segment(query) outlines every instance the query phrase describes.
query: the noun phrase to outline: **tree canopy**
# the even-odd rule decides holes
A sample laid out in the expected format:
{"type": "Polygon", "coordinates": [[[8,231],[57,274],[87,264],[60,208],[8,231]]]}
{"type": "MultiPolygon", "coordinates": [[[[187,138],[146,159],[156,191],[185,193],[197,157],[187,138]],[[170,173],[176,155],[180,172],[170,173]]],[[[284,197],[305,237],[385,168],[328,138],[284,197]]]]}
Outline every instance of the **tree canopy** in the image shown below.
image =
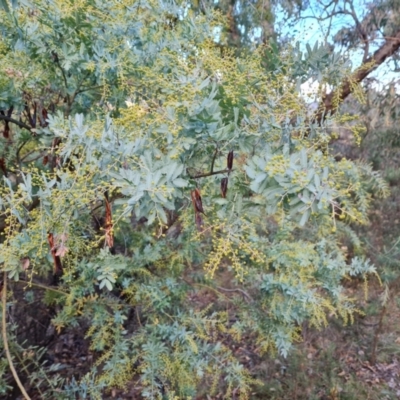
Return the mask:
{"type": "MultiPolygon", "coordinates": [[[[197,9],[191,2],[152,0],[73,1],[43,0],[11,2],[3,1],[1,13],[0,118],[3,132],[0,141],[0,227],[1,231],[0,258],[3,276],[3,343],[11,365],[17,364],[17,376],[34,369],[28,388],[43,398],[102,398],[114,388],[124,388],[133,381],[144,398],[192,398],[222,390],[227,397],[235,393],[245,400],[258,383],[238,358],[233,345],[245,337],[254,342],[259,353],[276,352],[286,357],[306,321],[316,328],[326,325],[330,314],[349,322],[358,309],[342,288],[343,278],[377,274],[372,262],[359,256],[350,257],[342,245],[343,236],[353,237],[353,224],[365,224],[371,199],[388,194],[387,183],[367,163],[336,159],[328,144],[342,126],[359,138],[364,127],[356,118],[338,107],[350,91],[360,99],[364,96],[360,83],[368,73],[398,50],[400,41],[388,41],[363,60],[364,66],[354,72],[346,52],[334,51],[327,45],[317,44],[304,52],[298,47],[287,45],[278,50],[266,40],[241,53],[218,42],[218,33],[226,23],[224,12],[217,8],[197,9]],[[95,360],[82,375],[63,382],[54,365],[42,364],[40,357],[11,357],[6,344],[14,339],[13,354],[24,354],[31,344],[19,343],[5,322],[12,292],[19,285],[45,289],[41,301],[54,310],[52,324],[58,333],[73,326],[84,330],[95,360]],[[300,88],[312,78],[320,83],[319,106],[312,108],[300,88]],[[46,390],[40,388],[46,376],[46,390]]],[[[6,368],[0,388],[7,391],[6,368]]]]}

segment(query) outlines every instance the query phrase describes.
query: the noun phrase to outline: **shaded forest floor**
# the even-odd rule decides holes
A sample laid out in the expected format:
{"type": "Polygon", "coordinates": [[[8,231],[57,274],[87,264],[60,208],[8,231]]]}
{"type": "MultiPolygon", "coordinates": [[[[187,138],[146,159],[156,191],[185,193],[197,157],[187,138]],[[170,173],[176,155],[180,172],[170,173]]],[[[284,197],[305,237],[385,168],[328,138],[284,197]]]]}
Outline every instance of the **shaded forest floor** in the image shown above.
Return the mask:
{"type": "MultiPolygon", "coordinates": [[[[379,297],[382,291],[378,285],[375,289],[370,290],[367,302],[360,299],[365,316],[359,318],[351,325],[343,326],[340,322],[332,320],[329,327],[321,331],[303,328],[303,342],[297,345],[295,351],[285,360],[279,359],[262,364],[257,376],[266,383],[263,391],[258,394],[257,399],[313,399],[317,400],[362,399],[380,400],[400,398],[400,307],[393,291],[380,325],[382,310],[379,297]]],[[[356,288],[354,295],[364,295],[356,288]]]]}

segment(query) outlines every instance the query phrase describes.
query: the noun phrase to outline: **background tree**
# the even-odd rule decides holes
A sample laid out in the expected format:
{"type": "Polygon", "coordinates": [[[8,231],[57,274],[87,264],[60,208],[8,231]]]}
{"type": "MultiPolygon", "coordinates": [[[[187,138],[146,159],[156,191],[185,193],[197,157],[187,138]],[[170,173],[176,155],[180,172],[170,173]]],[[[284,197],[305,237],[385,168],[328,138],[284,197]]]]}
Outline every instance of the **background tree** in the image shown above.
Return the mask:
{"type": "MultiPolygon", "coordinates": [[[[318,32],[320,38],[332,48],[340,48],[348,52],[353,62],[354,75],[351,79],[358,83],[363,82],[363,86],[367,89],[369,84],[381,88],[389,83],[388,74],[393,81],[393,85],[398,84],[398,79],[395,74],[387,72],[394,72],[398,70],[398,62],[400,42],[399,20],[400,16],[400,7],[398,1],[358,2],[348,0],[327,2],[317,0],[313,2],[306,3],[301,7],[297,8],[295,13],[289,14],[282,21],[279,32],[285,36],[291,31],[286,29],[286,25],[301,27],[318,32]],[[315,30],[316,23],[320,29],[315,30]]],[[[344,82],[339,92],[329,94],[323,98],[323,110],[334,111],[335,107],[331,100],[337,95],[343,100],[352,93],[352,81],[344,82]]]]}
{"type": "Polygon", "coordinates": [[[207,13],[214,9],[219,11],[225,18],[224,23],[218,31],[218,40],[220,44],[241,50],[255,43],[266,43],[274,38],[274,23],[273,4],[269,1],[255,1],[221,0],[219,1],[194,1],[190,2],[190,8],[198,12],[207,13]]]}

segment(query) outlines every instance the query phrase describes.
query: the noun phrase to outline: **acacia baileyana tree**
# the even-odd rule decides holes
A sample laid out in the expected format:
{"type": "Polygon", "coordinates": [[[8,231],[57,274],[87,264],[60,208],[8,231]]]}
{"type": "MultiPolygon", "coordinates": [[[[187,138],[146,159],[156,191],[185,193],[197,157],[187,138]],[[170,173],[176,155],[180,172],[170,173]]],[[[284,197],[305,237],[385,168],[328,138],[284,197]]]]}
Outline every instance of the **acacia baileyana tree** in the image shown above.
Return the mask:
{"type": "MultiPolygon", "coordinates": [[[[41,398],[101,398],[114,387],[138,386],[144,398],[191,398],[221,391],[247,398],[253,385],[258,384],[240,362],[231,346],[246,337],[259,354],[272,350],[286,356],[305,321],[317,328],[326,325],[328,313],[348,321],[356,309],[340,285],[344,277],[374,273],[374,266],[358,257],[350,259],[341,246],[343,235],[352,234],[349,223],[366,223],[370,196],[385,195],[386,185],[368,166],[345,160],[335,161],[327,145],[336,127],[347,126],[358,134],[358,123],[339,111],[332,115],[319,108],[311,112],[300,93],[300,85],[311,77],[335,87],[345,80],[361,96],[357,81],[352,81],[348,59],[319,45],[306,54],[289,47],[276,59],[265,46],[254,48],[250,55],[236,57],[225,48],[222,55],[214,34],[225,21],[215,12],[195,14],[186,2],[143,0],[103,1],[22,1],[11,4],[3,0],[0,52],[1,185],[0,190],[1,266],[3,273],[3,345],[15,378],[26,391],[37,392],[45,374],[48,385],[41,398]],[[83,377],[64,382],[55,378],[50,366],[18,356],[27,352],[7,324],[8,308],[20,306],[12,297],[13,288],[20,285],[48,287],[44,300],[58,306],[52,323],[59,333],[71,326],[80,326],[91,344],[94,360],[83,377]],[[50,284],[48,274],[55,274],[50,284]]],[[[340,103],[340,94],[330,100],[340,103]]]]}

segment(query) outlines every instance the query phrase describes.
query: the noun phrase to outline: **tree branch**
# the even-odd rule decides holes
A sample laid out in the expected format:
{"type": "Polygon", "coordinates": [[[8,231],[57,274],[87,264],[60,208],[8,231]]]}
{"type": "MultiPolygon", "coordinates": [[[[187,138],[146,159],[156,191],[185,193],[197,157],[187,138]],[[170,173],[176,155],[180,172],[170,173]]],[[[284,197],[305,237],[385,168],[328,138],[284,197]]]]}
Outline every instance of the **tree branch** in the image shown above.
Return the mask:
{"type": "Polygon", "coordinates": [[[218,148],[216,147],[213,157],[211,165],[211,169],[210,172],[213,173],[214,171],[214,166],[217,154],[218,154],[218,148]]]}
{"type": "Polygon", "coordinates": [[[195,179],[204,177],[208,177],[214,175],[225,173],[228,173],[232,170],[226,169],[222,169],[224,170],[213,171],[206,173],[202,173],[197,175],[191,176],[189,173],[189,177],[192,179],[195,179]]]}
{"type": "Polygon", "coordinates": [[[95,86],[82,88],[82,89],[77,90],[75,94],[80,94],[86,91],[94,90],[95,89],[102,88],[105,86],[103,85],[97,85],[95,86]]]}
{"type": "Polygon", "coordinates": [[[321,105],[317,114],[315,115],[314,119],[318,124],[322,123],[327,113],[335,114],[341,102],[351,94],[352,90],[352,84],[361,82],[373,71],[381,65],[386,59],[394,54],[400,47],[400,29],[395,35],[390,38],[386,38],[385,43],[378,49],[374,53],[371,57],[367,58],[363,64],[358,68],[351,78],[345,80],[340,87],[336,90],[323,97],[321,105]],[[334,98],[339,98],[339,104],[334,104],[334,98]],[[366,66],[370,63],[374,64],[371,66],[366,66]]]}
{"type": "Polygon", "coordinates": [[[34,286],[44,290],[52,291],[58,293],[59,293],[65,296],[68,296],[68,293],[65,292],[51,286],[47,286],[42,284],[30,281],[27,281],[23,279],[18,280],[20,281],[16,281],[16,283],[26,284],[27,286],[25,287],[29,287],[34,286]]]}
{"type": "Polygon", "coordinates": [[[362,41],[364,42],[364,48],[363,63],[365,63],[369,52],[369,40],[367,35],[358,18],[352,1],[349,1],[349,5],[351,10],[350,14],[355,22],[356,26],[362,41]]]}
{"type": "Polygon", "coordinates": [[[0,120],[2,120],[13,123],[20,127],[20,128],[24,128],[30,131],[31,131],[32,128],[28,125],[24,123],[14,119],[14,118],[9,117],[5,115],[0,114],[0,120]]]}
{"type": "MultiPolygon", "coordinates": [[[[65,72],[60,63],[58,56],[56,56],[55,61],[56,64],[61,71],[62,75],[62,76],[66,90],[68,92],[68,84],[67,78],[65,72]]],[[[68,93],[67,93],[67,97],[69,100],[69,96],[68,93]]]]}

